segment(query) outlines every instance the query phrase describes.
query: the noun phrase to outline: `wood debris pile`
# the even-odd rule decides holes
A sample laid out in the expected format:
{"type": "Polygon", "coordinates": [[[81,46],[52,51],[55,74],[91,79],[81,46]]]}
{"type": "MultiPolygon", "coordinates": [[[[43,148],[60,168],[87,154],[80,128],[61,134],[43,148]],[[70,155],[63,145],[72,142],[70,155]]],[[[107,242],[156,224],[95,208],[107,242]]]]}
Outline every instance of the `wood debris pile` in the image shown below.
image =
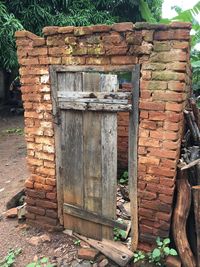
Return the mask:
{"type": "MultiPolygon", "coordinates": [[[[177,195],[176,204],[173,217],[173,234],[174,240],[182,262],[184,266],[193,267],[200,266],[200,231],[199,227],[200,223],[200,112],[197,105],[195,99],[191,98],[189,100],[189,106],[184,110],[185,122],[185,133],[182,141],[181,154],[180,161],[178,165],[177,182],[177,195]],[[191,244],[188,239],[187,232],[187,224],[189,213],[191,217],[191,213],[195,214],[196,227],[196,231],[194,239],[196,244],[191,244]],[[196,246],[196,251],[193,250],[196,246]],[[193,198],[191,197],[193,192],[193,198]]],[[[191,224],[191,220],[189,223],[191,224]]],[[[189,232],[189,236],[191,235],[189,232]]]]}

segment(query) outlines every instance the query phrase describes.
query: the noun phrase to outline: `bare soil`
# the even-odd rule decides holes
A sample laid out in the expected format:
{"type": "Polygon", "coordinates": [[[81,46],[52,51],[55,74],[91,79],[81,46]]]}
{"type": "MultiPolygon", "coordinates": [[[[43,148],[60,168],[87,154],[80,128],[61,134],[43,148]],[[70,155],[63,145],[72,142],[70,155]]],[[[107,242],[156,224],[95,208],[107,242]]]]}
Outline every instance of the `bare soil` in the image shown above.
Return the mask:
{"type": "Polygon", "coordinates": [[[2,260],[7,254],[10,249],[22,248],[22,252],[16,259],[15,267],[24,267],[38,257],[46,256],[56,261],[61,266],[72,266],[71,262],[76,257],[77,249],[72,238],[62,233],[50,233],[43,230],[30,227],[25,224],[19,224],[17,219],[6,219],[4,215],[7,201],[23,188],[24,182],[28,176],[28,172],[26,164],[26,146],[24,136],[16,133],[9,134],[7,130],[20,128],[23,129],[23,116],[12,115],[8,112],[4,112],[0,111],[0,260],[2,260]],[[30,237],[39,236],[45,233],[50,237],[51,242],[43,242],[37,246],[29,244],[30,237]]]}

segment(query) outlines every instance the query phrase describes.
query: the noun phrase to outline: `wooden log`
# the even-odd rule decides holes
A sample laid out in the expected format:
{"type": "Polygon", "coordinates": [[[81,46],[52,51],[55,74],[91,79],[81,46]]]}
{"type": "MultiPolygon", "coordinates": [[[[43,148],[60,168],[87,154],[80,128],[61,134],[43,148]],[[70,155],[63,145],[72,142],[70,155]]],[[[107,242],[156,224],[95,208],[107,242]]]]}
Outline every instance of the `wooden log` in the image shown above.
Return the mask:
{"type": "Polygon", "coordinates": [[[200,265],[200,186],[194,186],[193,188],[192,186],[193,197],[194,205],[195,221],[196,227],[197,243],[197,266],[199,267],[200,265]]]}
{"type": "Polygon", "coordinates": [[[197,125],[200,130],[200,114],[199,110],[197,106],[196,100],[194,98],[190,98],[189,100],[190,106],[191,107],[194,114],[197,125]]]}
{"type": "Polygon", "coordinates": [[[191,189],[187,179],[187,171],[185,170],[180,171],[179,169],[178,174],[179,179],[177,181],[177,200],[176,205],[174,211],[172,226],[174,240],[182,262],[184,267],[195,267],[197,266],[187,238],[186,229],[186,224],[191,204],[191,189]]]}
{"type": "Polygon", "coordinates": [[[196,177],[197,185],[200,185],[200,163],[198,163],[195,165],[196,177]]]}
{"type": "Polygon", "coordinates": [[[184,116],[185,114],[186,121],[191,132],[192,137],[195,144],[199,143],[198,142],[198,135],[196,131],[196,127],[195,127],[191,116],[191,112],[187,110],[184,110],[184,116]]]}

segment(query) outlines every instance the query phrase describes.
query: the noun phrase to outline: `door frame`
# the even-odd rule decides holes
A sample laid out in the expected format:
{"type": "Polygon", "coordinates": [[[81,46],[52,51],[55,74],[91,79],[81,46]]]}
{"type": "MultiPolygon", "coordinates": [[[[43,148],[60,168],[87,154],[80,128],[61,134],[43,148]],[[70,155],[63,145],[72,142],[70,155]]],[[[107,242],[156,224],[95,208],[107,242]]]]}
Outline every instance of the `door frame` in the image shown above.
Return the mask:
{"type": "Polygon", "coordinates": [[[140,77],[140,64],[135,65],[121,66],[110,66],[72,66],[54,65],[49,67],[50,75],[50,80],[51,94],[53,109],[54,126],[55,142],[56,180],[58,211],[58,217],[61,225],[63,225],[63,203],[64,205],[63,196],[63,182],[61,178],[62,174],[62,169],[60,165],[61,160],[60,131],[60,127],[56,126],[60,124],[60,117],[58,105],[57,94],[58,89],[57,78],[57,72],[93,72],[106,73],[113,72],[116,74],[119,72],[132,72],[132,83],[134,90],[132,90],[133,97],[132,98],[132,103],[133,109],[129,112],[130,116],[129,121],[129,146],[128,150],[129,158],[128,164],[129,180],[129,190],[131,213],[132,244],[132,251],[136,250],[138,243],[138,196],[137,192],[138,168],[138,139],[139,117],[139,99],[140,83],[139,85],[140,77]]]}

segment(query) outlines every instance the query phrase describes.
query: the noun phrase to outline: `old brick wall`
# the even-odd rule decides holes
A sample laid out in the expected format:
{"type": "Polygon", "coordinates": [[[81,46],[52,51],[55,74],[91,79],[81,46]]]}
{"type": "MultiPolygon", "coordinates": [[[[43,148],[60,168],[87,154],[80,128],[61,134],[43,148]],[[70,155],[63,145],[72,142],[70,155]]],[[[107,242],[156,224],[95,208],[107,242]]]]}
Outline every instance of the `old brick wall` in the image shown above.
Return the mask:
{"type": "MultiPolygon", "coordinates": [[[[183,124],[183,110],[186,103],[186,98],[190,88],[189,41],[190,24],[184,23],[173,23],[169,25],[153,25],[145,23],[122,23],[111,25],[99,25],[88,27],[47,27],[43,29],[44,39],[26,31],[21,31],[16,33],[17,50],[20,67],[20,72],[25,112],[25,130],[27,145],[27,160],[31,174],[25,185],[27,189],[27,217],[29,222],[49,226],[58,226],[57,207],[55,161],[54,134],[52,111],[51,90],[49,78],[49,65],[77,65],[102,66],[105,71],[111,71],[119,66],[130,67],[137,63],[141,63],[140,96],[140,106],[139,143],[138,147],[139,159],[138,184],[139,202],[139,219],[140,249],[146,243],[150,244],[154,242],[156,236],[166,237],[169,233],[176,176],[176,166],[180,151],[180,146],[183,124]]],[[[119,114],[118,143],[120,153],[119,160],[126,166],[127,144],[127,128],[128,114],[119,114]]]]}

